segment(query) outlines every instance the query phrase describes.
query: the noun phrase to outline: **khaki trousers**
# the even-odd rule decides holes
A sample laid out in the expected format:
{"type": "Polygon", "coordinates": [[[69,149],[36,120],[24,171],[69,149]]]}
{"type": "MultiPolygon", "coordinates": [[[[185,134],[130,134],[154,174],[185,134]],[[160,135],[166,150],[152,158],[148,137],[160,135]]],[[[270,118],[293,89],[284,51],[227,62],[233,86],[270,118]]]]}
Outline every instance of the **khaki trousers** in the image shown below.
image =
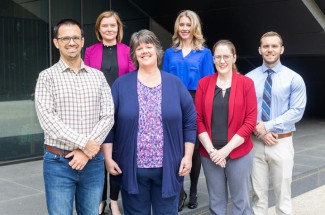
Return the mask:
{"type": "Polygon", "coordinates": [[[292,173],[294,161],[294,151],[292,137],[280,138],[278,143],[272,146],[267,146],[260,140],[254,139],[254,147],[253,151],[254,155],[253,159],[252,180],[253,202],[253,215],[267,215],[268,211],[268,201],[269,179],[271,179],[275,195],[276,201],[275,209],[277,215],[292,215],[291,192],[292,173]]]}

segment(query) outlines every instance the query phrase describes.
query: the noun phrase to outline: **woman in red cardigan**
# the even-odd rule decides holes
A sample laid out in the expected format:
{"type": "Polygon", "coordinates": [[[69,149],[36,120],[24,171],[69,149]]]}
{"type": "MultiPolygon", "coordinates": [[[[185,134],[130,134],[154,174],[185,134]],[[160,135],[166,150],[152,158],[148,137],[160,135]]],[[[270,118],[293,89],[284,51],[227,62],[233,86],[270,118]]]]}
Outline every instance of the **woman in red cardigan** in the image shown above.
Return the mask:
{"type": "Polygon", "coordinates": [[[197,114],[198,137],[201,143],[200,148],[201,157],[209,195],[210,214],[227,215],[228,185],[229,187],[232,205],[232,215],[250,215],[251,211],[249,195],[249,189],[250,175],[252,167],[252,155],[251,151],[253,146],[251,134],[255,127],[257,114],[257,103],[254,85],[252,80],[238,73],[235,65],[236,59],[236,52],[234,44],[227,40],[220,40],[213,46],[214,62],[217,72],[200,80],[197,90],[195,102],[197,114]]]}
{"type": "MultiPolygon", "coordinates": [[[[118,14],[114,11],[103,11],[97,18],[95,28],[96,37],[100,42],[86,48],[84,63],[89,66],[97,69],[103,72],[109,85],[112,86],[113,83],[118,77],[135,70],[136,68],[133,64],[130,55],[130,47],[122,43],[121,43],[123,36],[123,24],[118,14]]],[[[112,215],[121,215],[118,206],[119,185],[119,178],[110,174],[109,180],[110,182],[110,200],[109,207],[112,215]]],[[[107,173],[105,170],[105,180],[102,198],[99,208],[99,214],[103,214],[106,206],[107,194],[107,173]]],[[[108,152],[114,149],[110,148],[111,144],[104,144],[103,147],[107,147],[108,152]]],[[[109,159],[106,155],[105,160],[109,159]]]]}

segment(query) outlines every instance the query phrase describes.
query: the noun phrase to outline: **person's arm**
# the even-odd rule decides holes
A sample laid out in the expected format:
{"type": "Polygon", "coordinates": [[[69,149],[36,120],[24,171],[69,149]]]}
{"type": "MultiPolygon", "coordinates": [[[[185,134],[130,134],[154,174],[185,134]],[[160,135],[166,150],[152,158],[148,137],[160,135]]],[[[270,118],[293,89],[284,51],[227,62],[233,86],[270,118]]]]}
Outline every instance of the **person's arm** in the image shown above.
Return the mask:
{"type": "Polygon", "coordinates": [[[192,158],[194,150],[195,143],[196,137],[196,113],[195,108],[192,97],[191,96],[183,84],[179,81],[180,90],[181,108],[182,112],[183,130],[183,135],[185,151],[183,158],[182,158],[179,170],[179,174],[180,176],[184,176],[190,173],[192,166],[192,158]]]}
{"type": "Polygon", "coordinates": [[[201,74],[201,78],[215,73],[215,71],[213,61],[212,54],[210,50],[208,48],[208,51],[206,52],[202,61],[202,67],[201,74]]]}
{"type": "MultiPolygon", "coordinates": [[[[245,94],[244,98],[246,99],[245,104],[246,104],[244,121],[243,122],[241,126],[236,133],[224,147],[218,151],[216,156],[215,156],[213,161],[217,163],[221,162],[224,159],[236,148],[243,144],[247,138],[251,135],[254,129],[256,124],[257,114],[257,104],[255,88],[253,82],[253,81],[247,79],[246,83],[245,84],[245,94]]],[[[235,111],[244,111],[240,109],[239,109],[235,109],[235,111]]]]}
{"type": "Polygon", "coordinates": [[[72,158],[68,165],[70,165],[72,169],[81,170],[84,168],[89,160],[89,158],[83,151],[79,149],[76,149],[74,150],[65,156],[65,158],[72,158]]]}
{"type": "MultiPolygon", "coordinates": [[[[209,154],[212,161],[213,156],[215,156],[217,151],[214,147],[210,137],[209,136],[206,127],[204,117],[204,102],[205,95],[204,97],[205,91],[203,90],[203,86],[202,86],[204,82],[200,81],[199,82],[198,87],[196,93],[195,100],[195,104],[197,115],[198,138],[200,142],[205,149],[209,154]]],[[[224,168],[226,163],[225,159],[223,162],[219,162],[219,165],[224,168]]]]}
{"type": "Polygon", "coordinates": [[[97,122],[89,136],[89,139],[94,139],[97,143],[101,144],[104,142],[105,138],[113,126],[114,124],[114,105],[110,88],[103,74],[102,76],[102,83],[100,101],[100,112],[99,121],[97,122]]]}
{"type": "Polygon", "coordinates": [[[35,106],[37,115],[39,119],[40,124],[45,133],[53,139],[59,140],[59,141],[63,142],[68,145],[73,146],[76,144],[80,149],[84,149],[89,139],[84,135],[78,133],[64,123],[59,116],[55,109],[55,103],[53,95],[54,85],[53,87],[53,82],[50,76],[47,72],[42,72],[39,76],[36,86],[35,93],[35,106]]]}
{"type": "Polygon", "coordinates": [[[274,119],[264,123],[265,128],[267,132],[272,131],[276,132],[277,133],[283,133],[284,127],[297,123],[302,118],[305,108],[307,99],[306,92],[306,88],[305,84],[303,80],[300,75],[299,77],[298,75],[293,78],[291,85],[291,92],[289,100],[289,104],[290,106],[288,110],[278,117],[274,119]]]}
{"type": "Polygon", "coordinates": [[[179,170],[179,176],[184,176],[190,173],[191,172],[192,164],[192,158],[194,150],[194,146],[196,145],[190,142],[185,142],[185,152],[183,158],[182,158],[179,170]]]}
{"type": "Polygon", "coordinates": [[[195,106],[197,114],[197,125],[198,129],[197,134],[198,132],[198,138],[202,145],[208,153],[214,149],[214,147],[210,138],[207,131],[204,119],[204,113],[203,115],[204,109],[204,93],[202,83],[200,80],[196,91],[195,102],[195,106]]]}
{"type": "Polygon", "coordinates": [[[117,163],[113,160],[112,156],[113,148],[113,143],[104,143],[103,145],[102,143],[102,148],[104,155],[105,164],[107,172],[108,172],[113,175],[118,175],[122,173],[122,172],[117,163]]]}
{"type": "MultiPolygon", "coordinates": [[[[103,151],[104,155],[106,169],[110,174],[114,175],[118,175],[122,173],[122,172],[118,165],[113,159],[112,152],[113,154],[113,143],[115,138],[115,134],[116,124],[117,123],[115,123],[106,138],[102,146],[103,151]]],[[[114,103],[115,110],[114,113],[114,121],[116,122],[116,117],[118,114],[119,105],[118,104],[118,81],[115,81],[112,87],[112,96],[114,103]]]]}
{"type": "Polygon", "coordinates": [[[163,65],[162,70],[168,72],[169,72],[169,53],[166,49],[166,51],[164,55],[163,61],[163,65]]]}
{"type": "Polygon", "coordinates": [[[214,148],[214,147],[210,138],[207,132],[203,132],[198,135],[199,140],[207,152],[209,153],[211,161],[212,161],[218,165],[223,168],[226,166],[226,161],[225,159],[218,162],[218,164],[215,160],[215,156],[217,155],[218,150],[214,148]]]}

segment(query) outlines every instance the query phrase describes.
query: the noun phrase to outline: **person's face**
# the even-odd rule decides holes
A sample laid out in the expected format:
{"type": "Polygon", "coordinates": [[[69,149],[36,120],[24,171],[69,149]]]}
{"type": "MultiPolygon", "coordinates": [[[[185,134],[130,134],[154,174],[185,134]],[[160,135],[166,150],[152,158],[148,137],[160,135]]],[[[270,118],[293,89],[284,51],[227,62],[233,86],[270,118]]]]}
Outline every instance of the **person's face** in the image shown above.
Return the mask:
{"type": "Polygon", "coordinates": [[[233,55],[230,48],[226,45],[223,45],[221,44],[217,46],[214,52],[214,62],[216,69],[217,70],[219,74],[223,74],[232,73],[233,68],[232,67],[233,65],[236,61],[236,55],[233,55]]]}
{"type": "Polygon", "coordinates": [[[157,55],[156,50],[153,44],[148,43],[141,43],[137,46],[136,51],[136,57],[139,64],[139,68],[149,66],[157,66],[157,55]]]}
{"type": "Polygon", "coordinates": [[[103,41],[111,42],[112,41],[116,41],[118,30],[118,25],[116,20],[115,17],[112,16],[108,18],[103,18],[101,21],[99,31],[100,35],[101,34],[103,41]]]}
{"type": "Polygon", "coordinates": [[[190,39],[191,40],[193,35],[192,34],[192,30],[191,21],[188,17],[184,16],[183,15],[180,19],[180,20],[178,28],[178,33],[182,40],[186,40],[190,39]]]}
{"type": "Polygon", "coordinates": [[[58,30],[58,38],[54,38],[53,41],[57,49],[59,49],[60,55],[61,58],[66,61],[77,60],[75,59],[81,58],[81,50],[84,44],[84,38],[82,37],[80,28],[76,25],[62,25],[58,30]]]}
{"type": "Polygon", "coordinates": [[[284,48],[281,44],[281,41],[279,37],[275,36],[268,36],[270,37],[265,37],[261,39],[261,44],[259,48],[259,52],[262,57],[264,62],[266,65],[267,66],[271,68],[276,65],[280,58],[280,55],[284,52],[284,48]]]}

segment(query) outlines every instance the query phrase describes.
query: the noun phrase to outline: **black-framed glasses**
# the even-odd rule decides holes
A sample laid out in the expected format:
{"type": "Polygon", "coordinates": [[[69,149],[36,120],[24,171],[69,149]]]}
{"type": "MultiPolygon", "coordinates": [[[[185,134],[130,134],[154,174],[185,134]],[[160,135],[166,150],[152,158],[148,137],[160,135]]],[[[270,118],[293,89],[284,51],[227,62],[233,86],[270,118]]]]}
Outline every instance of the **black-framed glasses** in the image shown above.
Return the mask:
{"type": "Polygon", "coordinates": [[[213,55],[213,60],[216,62],[220,62],[222,58],[225,62],[227,62],[231,59],[232,55],[215,55],[214,57],[213,55]]]}
{"type": "Polygon", "coordinates": [[[72,40],[76,43],[80,42],[82,38],[81,36],[75,36],[71,37],[67,36],[65,37],[61,37],[55,38],[59,40],[60,40],[65,43],[68,43],[72,40]]]}

